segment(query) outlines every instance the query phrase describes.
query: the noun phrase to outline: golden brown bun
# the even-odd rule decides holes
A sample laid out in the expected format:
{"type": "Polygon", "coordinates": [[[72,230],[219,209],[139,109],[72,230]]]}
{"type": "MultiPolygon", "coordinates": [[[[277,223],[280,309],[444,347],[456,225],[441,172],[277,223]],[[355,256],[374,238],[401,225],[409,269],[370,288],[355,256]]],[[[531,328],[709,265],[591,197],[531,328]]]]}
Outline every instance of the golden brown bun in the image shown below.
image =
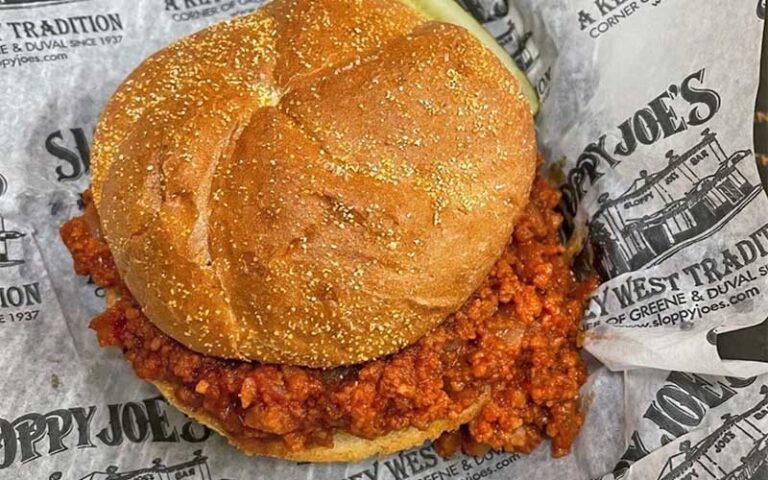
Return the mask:
{"type": "Polygon", "coordinates": [[[534,173],[536,157],[532,118],[519,86],[494,55],[462,28],[426,21],[397,2],[384,0],[276,0],[249,16],[220,23],[167,47],[143,63],[118,89],[102,115],[94,140],[92,187],[103,230],[122,277],[151,320],[167,334],[196,351],[216,356],[319,367],[358,363],[393,352],[412,343],[457,309],[480,284],[507,243],[515,220],[525,204],[534,173]]]}
{"type": "Polygon", "coordinates": [[[311,447],[296,451],[290,450],[280,441],[267,442],[246,438],[233,438],[226,433],[218,420],[202,410],[195,410],[181,403],[176,397],[172,386],[162,382],[153,382],[164,397],[175,407],[190,417],[207,426],[226,438],[230,444],[250,455],[262,455],[302,462],[348,462],[362,460],[375,455],[385,455],[418,446],[426,441],[437,439],[443,432],[455,430],[475,417],[487,401],[489,395],[484,395],[481,399],[463,411],[456,418],[436,421],[423,431],[413,427],[369,440],[343,432],[337,432],[334,436],[334,445],[330,447],[311,447]]]}

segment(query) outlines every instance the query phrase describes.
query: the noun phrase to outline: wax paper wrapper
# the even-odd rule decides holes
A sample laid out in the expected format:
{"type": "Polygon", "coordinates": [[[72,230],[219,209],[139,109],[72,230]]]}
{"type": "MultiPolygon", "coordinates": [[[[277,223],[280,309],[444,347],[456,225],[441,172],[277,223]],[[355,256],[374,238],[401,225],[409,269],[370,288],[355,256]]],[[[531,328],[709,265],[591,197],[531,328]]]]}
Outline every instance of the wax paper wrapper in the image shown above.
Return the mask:
{"type": "Polygon", "coordinates": [[[147,56],[178,38],[215,22],[259,8],[261,0],[0,0],[0,128],[4,145],[0,159],[0,470],[1,479],[98,480],[391,479],[398,480],[561,479],[768,478],[768,325],[768,199],[764,185],[768,132],[767,100],[760,101],[755,114],[765,2],[756,0],[516,0],[461,0],[462,6],[483,23],[527,75],[541,99],[537,136],[547,165],[562,178],[564,240],[584,244],[579,266],[595,268],[603,279],[584,316],[591,376],[583,390],[586,422],[570,456],[555,461],[544,446],[529,455],[490,452],[483,457],[439,458],[429,444],[399,454],[352,464],[313,465],[244,456],[212,432],[169,407],[154,388],[137,379],[119,352],[99,348],[86,322],[104,308],[104,292],[86,278],[76,276],[57,229],[81,210],[80,194],[89,184],[89,147],[98,114],[119,82],[147,56]]]}

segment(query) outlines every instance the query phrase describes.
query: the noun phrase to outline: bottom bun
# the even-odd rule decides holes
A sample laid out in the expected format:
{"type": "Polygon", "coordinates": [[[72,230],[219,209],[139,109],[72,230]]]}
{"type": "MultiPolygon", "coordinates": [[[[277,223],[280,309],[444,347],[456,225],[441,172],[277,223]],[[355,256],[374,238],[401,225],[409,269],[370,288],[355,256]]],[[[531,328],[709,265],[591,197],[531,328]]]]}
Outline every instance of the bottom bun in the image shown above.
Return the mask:
{"type": "Polygon", "coordinates": [[[249,455],[262,455],[300,462],[348,462],[362,460],[375,455],[381,456],[418,446],[428,440],[433,440],[445,432],[456,429],[476,416],[489,398],[487,394],[465,410],[455,419],[440,420],[433,422],[425,431],[412,427],[372,439],[366,439],[343,432],[334,433],[334,446],[317,446],[294,451],[289,449],[280,441],[265,441],[249,438],[237,438],[229,436],[224,430],[219,421],[201,409],[195,409],[180,403],[175,395],[173,385],[163,382],[152,382],[169,402],[173,406],[198,422],[214,430],[227,439],[229,443],[249,455]]]}
{"type": "MultiPolygon", "coordinates": [[[[228,435],[219,421],[202,409],[196,409],[180,402],[171,383],[160,381],[151,381],[170,404],[191,418],[215,431],[227,439],[229,443],[249,455],[261,455],[302,462],[348,462],[362,460],[375,455],[382,456],[421,445],[426,441],[435,439],[445,432],[455,430],[477,416],[490,397],[487,392],[481,395],[479,399],[455,418],[435,421],[423,430],[412,427],[400,431],[396,431],[373,439],[367,439],[344,432],[335,433],[333,447],[317,446],[294,451],[287,448],[282,441],[264,441],[251,438],[236,438],[228,435]]],[[[107,303],[110,307],[118,300],[119,294],[113,289],[107,289],[107,303]]]]}

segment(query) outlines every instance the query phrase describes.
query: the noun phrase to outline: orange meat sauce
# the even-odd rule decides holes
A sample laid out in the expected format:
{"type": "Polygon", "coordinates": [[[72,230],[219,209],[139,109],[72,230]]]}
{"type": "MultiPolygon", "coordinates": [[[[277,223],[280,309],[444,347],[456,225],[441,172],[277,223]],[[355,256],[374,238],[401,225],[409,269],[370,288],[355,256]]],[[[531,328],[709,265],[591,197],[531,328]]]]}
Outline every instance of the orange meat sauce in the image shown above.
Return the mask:
{"type": "Polygon", "coordinates": [[[517,223],[511,241],[485,281],[464,306],[418,342],[390,356],[359,365],[325,370],[215,358],[191,350],[160,331],[150,322],[119,277],[107,245],[98,232],[98,222],[90,195],[85,193],[86,213],[62,225],[61,236],[72,254],[77,274],[90,275],[97,284],[111,290],[117,300],[91,323],[101,345],[120,347],[140,378],[173,385],[178,402],[217,418],[231,437],[283,442],[288,448],[296,450],[315,445],[332,445],[334,432],[341,431],[369,439],[409,427],[424,428],[436,420],[454,418],[479,399],[489,398],[478,415],[458,431],[445,434],[434,443],[440,454],[449,455],[460,449],[476,455],[489,448],[528,453],[545,439],[550,438],[554,457],[567,454],[583,420],[578,393],[588,374],[580,355],[580,320],[587,300],[597,283],[596,278],[574,279],[570,261],[557,237],[562,218],[554,210],[560,195],[543,177],[536,178],[527,208],[517,223]]]}

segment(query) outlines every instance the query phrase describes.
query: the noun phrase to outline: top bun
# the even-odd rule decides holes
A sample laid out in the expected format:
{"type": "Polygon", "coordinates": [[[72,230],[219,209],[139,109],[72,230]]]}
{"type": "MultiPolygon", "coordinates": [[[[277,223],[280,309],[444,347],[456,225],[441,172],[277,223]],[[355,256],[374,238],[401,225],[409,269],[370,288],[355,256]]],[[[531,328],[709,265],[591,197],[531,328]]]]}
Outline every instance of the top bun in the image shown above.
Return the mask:
{"type": "Polygon", "coordinates": [[[497,58],[461,27],[428,21],[397,2],[382,0],[276,0],[250,15],[211,26],[156,53],[135,70],[116,91],[102,115],[94,138],[92,187],[104,234],[122,278],[153,323],[185,346],[208,355],[323,368],[358,363],[391,353],[413,343],[458,308],[482,282],[508,241],[516,218],[525,205],[537,163],[532,117],[519,85],[497,58]]]}

